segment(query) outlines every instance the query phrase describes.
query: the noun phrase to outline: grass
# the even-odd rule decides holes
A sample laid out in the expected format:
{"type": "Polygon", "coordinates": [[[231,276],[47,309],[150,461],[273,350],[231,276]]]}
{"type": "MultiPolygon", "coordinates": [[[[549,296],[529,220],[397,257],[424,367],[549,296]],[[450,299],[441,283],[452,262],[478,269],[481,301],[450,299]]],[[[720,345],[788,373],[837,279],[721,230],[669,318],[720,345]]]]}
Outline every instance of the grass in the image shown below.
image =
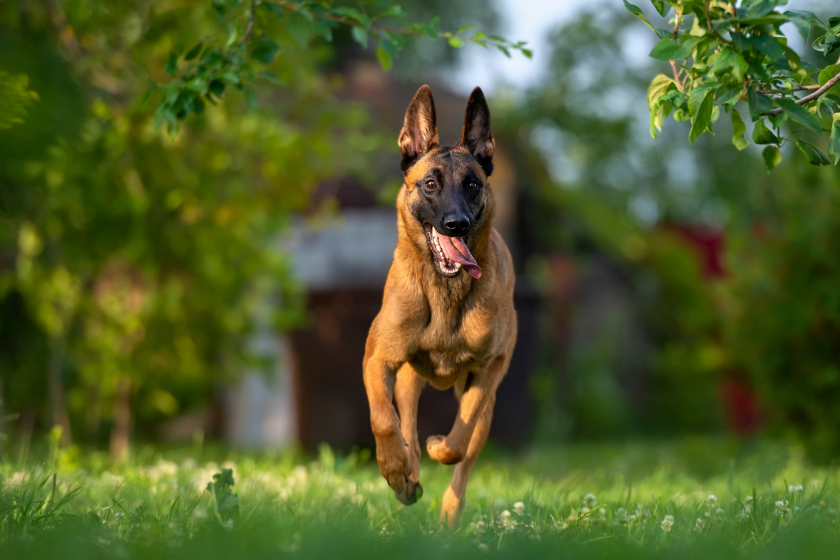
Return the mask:
{"type": "Polygon", "coordinates": [[[747,448],[721,440],[689,439],[674,442],[588,445],[536,450],[515,454],[490,451],[479,460],[470,483],[462,530],[438,533],[437,514],[452,468],[425,462],[420,471],[426,494],[415,506],[403,507],[395,500],[366,450],[338,457],[325,446],[315,459],[292,452],[256,455],[213,449],[139,450],[131,460],[112,465],[103,454],[53,450],[44,461],[7,461],[0,464],[0,558],[201,558],[430,558],[498,557],[595,558],[758,558],[827,557],[840,546],[838,474],[829,468],[811,465],[796,446],[758,442],[747,448]],[[231,468],[236,485],[215,484],[215,495],[205,489],[222,468],[231,468]]]}

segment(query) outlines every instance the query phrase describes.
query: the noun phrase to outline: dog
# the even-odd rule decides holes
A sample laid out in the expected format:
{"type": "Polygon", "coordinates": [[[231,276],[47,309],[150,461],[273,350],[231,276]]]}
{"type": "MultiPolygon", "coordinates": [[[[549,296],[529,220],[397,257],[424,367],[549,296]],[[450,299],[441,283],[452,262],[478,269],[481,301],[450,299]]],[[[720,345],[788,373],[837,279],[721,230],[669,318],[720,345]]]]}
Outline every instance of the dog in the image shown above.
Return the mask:
{"type": "Polygon", "coordinates": [[[447,148],[439,144],[434,100],[429,86],[420,88],[408,107],[399,140],[404,178],[397,200],[398,240],[384,290],[382,307],[369,330],[363,364],[364,379],[380,471],[402,504],[412,505],[423,493],[419,477],[420,447],[416,427],[418,400],[426,382],[442,391],[453,387],[460,409],[450,434],[430,436],[425,443],[429,457],[446,465],[456,465],[453,478],[443,497],[440,517],[441,527],[459,528],[470,470],[488,438],[497,388],[507,371],[516,341],[517,325],[513,299],[515,279],[511,254],[502,238],[492,225],[496,203],[488,181],[493,171],[494,140],[488,106],[480,88],[474,88],[468,100],[460,142],[447,148]]]}

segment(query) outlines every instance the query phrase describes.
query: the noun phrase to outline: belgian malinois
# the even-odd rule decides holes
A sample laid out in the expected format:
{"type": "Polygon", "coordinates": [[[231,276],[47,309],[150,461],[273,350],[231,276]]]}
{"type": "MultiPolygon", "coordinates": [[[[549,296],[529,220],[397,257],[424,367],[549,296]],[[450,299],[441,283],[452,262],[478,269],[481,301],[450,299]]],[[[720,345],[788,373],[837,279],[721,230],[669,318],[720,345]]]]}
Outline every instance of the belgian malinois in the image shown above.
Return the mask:
{"type": "Polygon", "coordinates": [[[423,495],[419,477],[420,446],[416,428],[417,403],[426,381],[441,391],[453,387],[460,409],[450,434],[430,436],[425,445],[431,458],[445,465],[457,464],[454,476],[442,499],[441,522],[453,529],[459,526],[469,473],[489,434],[497,387],[507,371],[516,340],[517,327],[513,296],[515,278],[511,256],[505,242],[492,226],[495,201],[488,181],[493,169],[494,140],[489,111],[483,92],[476,87],[468,100],[460,143],[450,147],[439,146],[434,100],[429,86],[420,87],[408,108],[400,137],[404,181],[397,199],[398,242],[384,290],[383,305],[369,332],[363,366],[379,468],[398,499],[407,506],[423,495]],[[395,398],[399,417],[393,404],[395,398]]]}

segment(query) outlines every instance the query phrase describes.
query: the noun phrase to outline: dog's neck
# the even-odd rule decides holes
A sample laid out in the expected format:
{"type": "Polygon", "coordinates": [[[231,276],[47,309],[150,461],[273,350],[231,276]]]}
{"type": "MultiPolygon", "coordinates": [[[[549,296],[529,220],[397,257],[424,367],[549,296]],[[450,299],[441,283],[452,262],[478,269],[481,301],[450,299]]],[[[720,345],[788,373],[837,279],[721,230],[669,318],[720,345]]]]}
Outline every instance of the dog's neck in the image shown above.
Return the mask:
{"type": "MultiPolygon", "coordinates": [[[[468,236],[468,248],[482,270],[481,279],[475,279],[463,270],[455,277],[447,278],[439,274],[435,268],[422,226],[398,199],[397,204],[398,233],[399,237],[395,257],[406,270],[426,296],[433,311],[457,317],[466,303],[470,295],[482,283],[488,284],[495,281],[496,269],[495,257],[490,250],[490,237],[495,209],[495,203],[492,191],[488,188],[487,201],[481,223],[468,236]]],[[[404,184],[398,197],[405,197],[407,188],[404,184]]]]}

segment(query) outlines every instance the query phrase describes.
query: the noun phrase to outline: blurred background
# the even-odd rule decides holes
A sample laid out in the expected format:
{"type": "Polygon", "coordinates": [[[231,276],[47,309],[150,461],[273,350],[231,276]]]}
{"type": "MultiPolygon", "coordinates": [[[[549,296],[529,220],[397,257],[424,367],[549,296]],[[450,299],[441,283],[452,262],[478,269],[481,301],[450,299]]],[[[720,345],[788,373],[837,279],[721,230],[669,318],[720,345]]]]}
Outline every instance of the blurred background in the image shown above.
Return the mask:
{"type": "MultiPolygon", "coordinates": [[[[116,458],[138,444],[174,445],[206,440],[249,449],[315,447],[323,441],[341,450],[372,445],[361,367],[367,330],[377,312],[396,237],[394,201],[401,182],[396,140],[405,110],[416,88],[427,82],[435,94],[442,143],[456,143],[469,90],[481,85],[489,99],[498,151],[492,183],[500,208],[496,224],[515,256],[520,334],[511,370],[500,389],[491,437],[499,447],[554,446],[576,441],[682,437],[703,434],[752,442],[760,438],[796,440],[816,459],[829,460],[840,446],[840,212],[840,173],[832,166],[816,168],[792,151],[772,174],[765,172],[758,149],[734,150],[728,121],[689,147],[686,123],[667,122],[659,141],[650,138],[646,91],[651,78],[668,67],[647,57],[656,37],[618,2],[481,0],[402,2],[413,21],[440,15],[444,29],[469,24],[533,46],[534,60],[413,37],[389,74],[342,29],[332,42],[301,47],[277,27],[281,52],[270,66],[281,83],[260,85],[255,109],[236,91],[187,121],[175,138],[156,128],[147,79],[161,80],[169,51],[215,32],[214,10],[189,0],[95,2],[2,0],[0,12],[0,87],[17,88],[23,75],[37,96],[19,122],[0,122],[0,454],[25,456],[39,437],[59,426],[62,442],[82,449],[109,449],[116,458]]],[[[426,389],[420,404],[420,436],[448,432],[456,412],[453,395],[426,389]]],[[[828,15],[830,1],[792,0],[788,7],[828,15]]]]}

